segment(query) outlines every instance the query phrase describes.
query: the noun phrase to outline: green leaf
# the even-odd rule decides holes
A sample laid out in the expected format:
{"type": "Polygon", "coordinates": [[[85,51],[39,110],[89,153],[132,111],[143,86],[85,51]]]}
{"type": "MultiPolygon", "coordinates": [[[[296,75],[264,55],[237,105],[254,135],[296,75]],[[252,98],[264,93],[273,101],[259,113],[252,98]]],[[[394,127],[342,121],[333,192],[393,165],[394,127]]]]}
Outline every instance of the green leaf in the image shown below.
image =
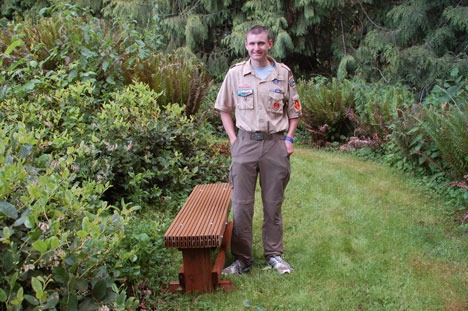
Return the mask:
{"type": "Polygon", "coordinates": [[[60,309],[64,310],[73,311],[78,310],[78,300],[77,296],[72,294],[68,296],[68,300],[64,300],[63,303],[62,308],[60,309]]]}
{"type": "Polygon", "coordinates": [[[9,203],[4,201],[0,201],[0,213],[4,215],[9,218],[13,219],[17,219],[18,217],[18,212],[15,206],[9,203]]]}
{"type": "Polygon", "coordinates": [[[24,298],[29,304],[36,306],[39,305],[39,301],[35,297],[31,295],[26,294],[25,293],[24,298]]]}
{"type": "Polygon", "coordinates": [[[12,255],[12,252],[8,251],[6,251],[1,254],[1,258],[3,262],[3,267],[2,265],[3,271],[1,272],[5,273],[8,273],[14,270],[16,267],[15,261],[12,255]]]}
{"type": "Polygon", "coordinates": [[[84,239],[88,236],[88,232],[84,230],[81,230],[76,233],[78,236],[79,237],[82,239],[84,239]]]}
{"type": "Polygon", "coordinates": [[[13,50],[17,47],[21,46],[23,43],[23,41],[22,41],[18,39],[18,40],[13,41],[7,48],[4,54],[9,55],[10,55],[13,50]]]}
{"type": "Polygon", "coordinates": [[[34,277],[31,280],[32,287],[36,294],[36,298],[37,296],[40,300],[41,295],[42,297],[43,291],[42,284],[39,280],[38,278],[34,277]]]}
{"type": "Polygon", "coordinates": [[[22,146],[21,144],[20,153],[19,151],[20,158],[25,159],[29,157],[32,154],[33,150],[33,146],[29,144],[23,144],[22,146]]]}
{"type": "Polygon", "coordinates": [[[20,217],[21,218],[16,219],[16,220],[13,225],[13,227],[17,227],[23,225],[25,223],[26,215],[30,214],[32,212],[29,209],[25,211],[24,211],[20,217]]]}
{"type": "Polygon", "coordinates": [[[79,310],[98,310],[99,308],[99,306],[90,298],[84,298],[81,302],[80,300],[79,310]]]}
{"type": "Polygon", "coordinates": [[[63,284],[67,283],[69,278],[68,273],[64,268],[60,267],[55,267],[52,272],[53,278],[55,281],[63,284]]]}
{"type": "Polygon", "coordinates": [[[7,295],[5,291],[1,288],[0,289],[0,302],[6,302],[7,298],[7,295]]]}
{"type": "Polygon", "coordinates": [[[107,285],[105,281],[103,280],[99,280],[93,287],[92,292],[92,296],[98,300],[102,300],[106,295],[107,289],[107,285]]]}
{"type": "Polygon", "coordinates": [[[42,254],[44,254],[48,249],[47,243],[45,241],[41,240],[38,240],[34,242],[33,241],[32,245],[34,249],[38,251],[42,254]]]}
{"type": "Polygon", "coordinates": [[[56,292],[52,292],[54,293],[51,293],[47,300],[46,304],[43,306],[45,310],[46,309],[51,309],[55,307],[58,303],[60,299],[59,294],[56,292]]]}
{"type": "Polygon", "coordinates": [[[47,239],[49,246],[49,248],[53,249],[59,247],[60,243],[59,239],[57,238],[59,237],[53,236],[47,239]]]}
{"type": "Polygon", "coordinates": [[[12,235],[14,231],[8,227],[4,227],[2,231],[3,235],[3,238],[6,240],[8,240],[12,235]]]}
{"type": "Polygon", "coordinates": [[[31,80],[25,83],[23,87],[26,91],[30,91],[34,90],[34,89],[36,85],[37,84],[41,82],[41,81],[37,79],[32,79],[34,80],[31,80]]]}
{"type": "Polygon", "coordinates": [[[25,225],[28,229],[32,229],[35,226],[37,218],[30,214],[29,214],[27,215],[26,215],[24,223],[25,225]]]}

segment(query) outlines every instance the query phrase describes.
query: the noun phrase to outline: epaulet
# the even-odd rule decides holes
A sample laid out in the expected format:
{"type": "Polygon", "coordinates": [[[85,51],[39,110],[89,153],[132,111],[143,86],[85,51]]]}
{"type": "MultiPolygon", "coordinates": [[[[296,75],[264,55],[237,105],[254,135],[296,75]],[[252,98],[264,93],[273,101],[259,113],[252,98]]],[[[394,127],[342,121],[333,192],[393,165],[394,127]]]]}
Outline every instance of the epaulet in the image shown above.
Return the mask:
{"type": "Polygon", "coordinates": [[[284,68],[288,71],[292,73],[292,71],[288,66],[283,63],[279,63],[280,66],[284,68]]]}
{"type": "Polygon", "coordinates": [[[246,60],[243,61],[238,63],[237,63],[231,66],[230,68],[232,68],[243,65],[248,61],[246,60]]]}

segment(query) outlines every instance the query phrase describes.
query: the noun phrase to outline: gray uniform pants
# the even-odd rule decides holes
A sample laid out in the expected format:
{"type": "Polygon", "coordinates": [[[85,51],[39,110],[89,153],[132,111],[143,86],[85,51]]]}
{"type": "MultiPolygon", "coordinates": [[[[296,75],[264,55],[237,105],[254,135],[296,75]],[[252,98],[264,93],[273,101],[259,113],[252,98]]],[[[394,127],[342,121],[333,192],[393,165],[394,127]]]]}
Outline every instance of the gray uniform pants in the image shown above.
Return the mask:
{"type": "Polygon", "coordinates": [[[288,183],[290,175],[290,165],[289,156],[284,141],[284,134],[272,134],[264,140],[260,137],[245,131],[239,130],[238,136],[231,148],[232,161],[230,175],[232,190],[233,232],[231,244],[231,251],[235,258],[248,265],[253,262],[252,245],[252,225],[254,210],[254,200],[257,178],[259,174],[263,206],[263,216],[262,237],[265,257],[283,254],[283,232],[281,208],[284,197],[284,191],[288,183]]]}

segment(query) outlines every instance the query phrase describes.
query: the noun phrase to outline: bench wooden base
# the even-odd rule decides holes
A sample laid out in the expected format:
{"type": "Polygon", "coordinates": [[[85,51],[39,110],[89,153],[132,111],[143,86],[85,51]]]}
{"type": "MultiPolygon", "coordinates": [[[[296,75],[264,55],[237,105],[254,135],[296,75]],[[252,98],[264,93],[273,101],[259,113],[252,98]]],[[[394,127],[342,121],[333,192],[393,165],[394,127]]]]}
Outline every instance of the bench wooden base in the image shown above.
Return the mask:
{"type": "Polygon", "coordinates": [[[175,293],[180,291],[189,292],[196,292],[201,293],[210,292],[217,289],[221,289],[225,291],[233,290],[233,286],[231,281],[221,279],[221,271],[223,270],[226,260],[226,255],[228,251],[230,241],[232,234],[232,222],[228,222],[226,228],[222,244],[216,257],[214,264],[211,264],[212,250],[207,248],[181,249],[183,258],[183,264],[179,272],[179,281],[174,281],[169,284],[169,291],[175,293]]]}
{"type": "Polygon", "coordinates": [[[182,292],[201,293],[210,292],[217,289],[230,290],[234,288],[229,280],[221,280],[221,272],[224,266],[232,235],[232,222],[228,222],[228,216],[230,205],[231,190],[229,183],[218,184],[197,185],[192,192],[164,236],[165,247],[176,247],[182,252],[183,262],[178,281],[169,283],[169,292],[182,292]],[[215,250],[219,250],[214,263],[212,263],[212,255],[215,250]]]}

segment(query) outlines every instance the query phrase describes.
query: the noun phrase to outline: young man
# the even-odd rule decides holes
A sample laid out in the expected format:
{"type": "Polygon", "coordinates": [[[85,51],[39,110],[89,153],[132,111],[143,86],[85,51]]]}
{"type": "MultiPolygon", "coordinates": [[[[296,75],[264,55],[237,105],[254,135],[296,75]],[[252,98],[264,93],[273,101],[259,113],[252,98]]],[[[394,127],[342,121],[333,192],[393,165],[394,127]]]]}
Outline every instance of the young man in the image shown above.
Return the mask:
{"type": "Polygon", "coordinates": [[[293,139],[301,112],[301,105],[291,70],[283,64],[276,61],[269,56],[269,51],[274,45],[267,29],[260,26],[254,26],[246,34],[245,47],[249,55],[249,60],[237,64],[228,71],[217,97],[215,108],[220,111],[220,117],[231,144],[231,152],[232,162],[230,176],[232,191],[233,233],[231,244],[231,251],[236,260],[222,271],[224,275],[241,274],[250,270],[253,262],[252,241],[252,225],[254,210],[254,199],[256,183],[259,175],[263,205],[263,220],[262,235],[265,260],[281,274],[290,273],[292,269],[282,257],[283,251],[283,234],[281,208],[284,197],[284,191],[290,178],[290,166],[289,157],[293,152],[293,139]],[[235,111],[235,126],[232,116],[235,111]]]}

